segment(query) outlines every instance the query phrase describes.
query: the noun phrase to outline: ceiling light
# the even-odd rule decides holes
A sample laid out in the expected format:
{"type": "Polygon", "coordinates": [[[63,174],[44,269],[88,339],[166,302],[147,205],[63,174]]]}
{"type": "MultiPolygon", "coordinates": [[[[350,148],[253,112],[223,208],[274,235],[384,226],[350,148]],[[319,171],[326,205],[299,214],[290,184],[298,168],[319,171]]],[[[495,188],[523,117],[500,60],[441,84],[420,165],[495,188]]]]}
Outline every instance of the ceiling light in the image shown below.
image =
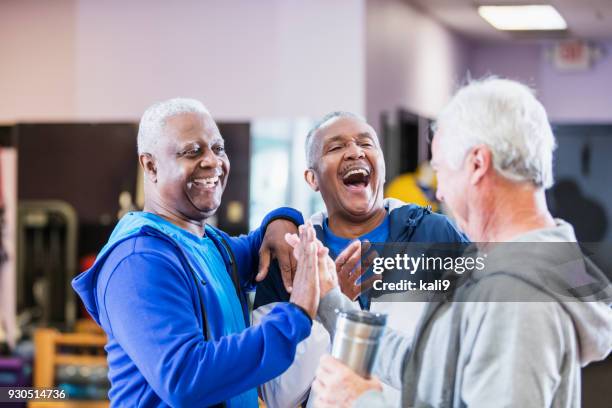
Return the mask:
{"type": "Polygon", "coordinates": [[[550,30],[563,30],[567,29],[567,25],[564,19],[556,9],[550,5],[521,5],[519,6],[479,6],[478,11],[479,15],[498,30],[515,31],[550,30]]]}

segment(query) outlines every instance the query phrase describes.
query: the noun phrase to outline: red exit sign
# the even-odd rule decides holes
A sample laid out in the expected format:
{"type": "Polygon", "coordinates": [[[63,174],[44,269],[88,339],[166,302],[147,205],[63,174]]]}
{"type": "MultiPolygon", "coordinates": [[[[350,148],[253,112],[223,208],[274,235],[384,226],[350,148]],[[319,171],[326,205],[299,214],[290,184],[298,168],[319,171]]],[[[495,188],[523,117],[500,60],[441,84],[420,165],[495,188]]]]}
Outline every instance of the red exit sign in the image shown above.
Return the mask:
{"type": "Polygon", "coordinates": [[[577,40],[559,42],[554,48],[552,54],[554,66],[558,69],[564,71],[575,71],[586,70],[590,68],[596,52],[595,48],[583,41],[577,40]]]}

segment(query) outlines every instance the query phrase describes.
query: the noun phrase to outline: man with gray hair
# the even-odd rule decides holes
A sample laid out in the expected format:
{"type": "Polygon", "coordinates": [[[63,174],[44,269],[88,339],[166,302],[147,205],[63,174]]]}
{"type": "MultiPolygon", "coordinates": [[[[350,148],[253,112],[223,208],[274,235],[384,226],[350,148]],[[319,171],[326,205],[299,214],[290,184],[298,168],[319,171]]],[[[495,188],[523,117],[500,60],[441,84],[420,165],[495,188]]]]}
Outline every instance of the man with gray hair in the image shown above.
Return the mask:
{"type": "Polygon", "coordinates": [[[252,289],[260,246],[290,253],[292,249],[283,240],[285,233],[297,231],[295,225],[303,222],[299,213],[290,209],[279,209],[268,215],[259,229],[246,236],[235,238],[205,223],[219,207],[230,169],[221,134],[210,114],[200,102],[192,99],[172,99],[151,106],[142,117],[138,137],[139,162],[145,175],[145,206],[143,212],[128,213],[119,222],[91,268],[74,279],[73,286],[92,316],[108,335],[107,349],[111,387],[109,394],[112,406],[183,407],[209,406],[258,407],[256,386],[280,374],[292,363],[297,344],[309,335],[318,304],[318,287],[306,284],[306,277],[316,280],[317,251],[313,244],[314,232],[306,227],[300,235],[304,245],[297,270],[293,282],[295,290],[288,301],[278,305],[257,327],[249,327],[249,315],[245,292],[252,289]]]}
{"type": "MultiPolygon", "coordinates": [[[[489,406],[546,407],[578,407],[581,402],[580,366],[605,358],[612,348],[612,293],[609,279],[587,258],[566,253],[579,250],[572,226],[562,220],[553,218],[547,208],[544,190],[552,185],[552,158],[555,142],[544,108],[527,87],[514,81],[491,78],[471,83],[459,90],[439,116],[432,146],[432,165],[438,176],[437,197],[448,205],[461,229],[489,255],[484,270],[465,273],[447,299],[429,304],[412,340],[390,329],[384,334],[374,372],[384,382],[402,388],[402,407],[480,407],[489,406]],[[576,290],[566,280],[589,278],[598,290],[567,297],[576,290]]],[[[386,407],[377,379],[363,379],[336,359],[325,355],[321,360],[314,385],[317,407],[386,407]]],[[[351,303],[335,288],[322,295],[318,316],[332,334],[335,326],[335,309],[351,308],[351,303]]]]}
{"type": "MultiPolygon", "coordinates": [[[[305,146],[308,165],[304,172],[305,180],[312,189],[320,193],[325,205],[325,211],[314,215],[310,218],[319,239],[327,248],[336,265],[339,286],[343,294],[361,308],[388,315],[390,327],[407,334],[412,333],[423,307],[422,303],[407,304],[377,301],[381,293],[368,287],[378,278],[361,272],[368,269],[361,265],[362,242],[370,241],[363,247],[384,243],[454,243],[458,245],[468,242],[448,218],[421,206],[383,197],[386,170],[384,157],[377,134],[364,118],[350,112],[336,111],[324,116],[308,133],[305,146]]],[[[329,333],[315,320],[310,337],[299,344],[294,362],[285,373],[261,387],[261,394],[269,408],[295,407],[308,398],[319,357],[330,350],[329,333]]],[[[273,263],[269,276],[258,285],[255,301],[254,321],[275,306],[276,302],[286,301],[290,297],[278,271],[273,263]]],[[[390,400],[400,400],[400,392],[392,387],[385,387],[384,394],[390,400]]]]}

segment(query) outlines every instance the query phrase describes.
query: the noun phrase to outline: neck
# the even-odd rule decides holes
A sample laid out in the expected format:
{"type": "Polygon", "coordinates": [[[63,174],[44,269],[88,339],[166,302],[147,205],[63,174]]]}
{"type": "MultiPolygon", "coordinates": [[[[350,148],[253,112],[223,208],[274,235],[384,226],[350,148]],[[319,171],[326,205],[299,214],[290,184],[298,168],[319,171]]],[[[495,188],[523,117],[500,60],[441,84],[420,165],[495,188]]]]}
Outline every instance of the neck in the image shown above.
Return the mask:
{"type": "Polygon", "coordinates": [[[525,183],[517,183],[505,180],[500,184],[502,185],[486,190],[490,192],[484,199],[484,204],[473,210],[473,214],[479,214],[475,227],[480,242],[504,242],[523,234],[537,229],[548,228],[555,226],[555,222],[547,207],[544,190],[525,183]]]}
{"type": "Polygon", "coordinates": [[[386,210],[382,207],[376,210],[365,219],[351,219],[336,215],[330,215],[328,218],[328,225],[333,234],[337,236],[349,239],[354,239],[369,233],[381,224],[386,216],[386,210]]]}
{"type": "Polygon", "coordinates": [[[163,218],[173,224],[199,237],[203,237],[205,232],[204,228],[206,223],[204,219],[200,221],[189,219],[175,209],[172,208],[157,200],[152,199],[150,200],[145,200],[144,211],[154,214],[163,218]]]}

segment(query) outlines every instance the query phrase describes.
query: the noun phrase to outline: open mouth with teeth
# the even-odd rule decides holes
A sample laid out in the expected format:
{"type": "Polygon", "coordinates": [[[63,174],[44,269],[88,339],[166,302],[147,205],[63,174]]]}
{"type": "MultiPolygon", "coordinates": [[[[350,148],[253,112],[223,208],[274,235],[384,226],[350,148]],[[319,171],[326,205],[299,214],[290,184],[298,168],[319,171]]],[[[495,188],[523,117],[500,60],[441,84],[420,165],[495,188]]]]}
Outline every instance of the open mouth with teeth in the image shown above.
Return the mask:
{"type": "Polygon", "coordinates": [[[216,187],[220,182],[221,179],[219,174],[214,176],[206,178],[201,178],[193,179],[193,184],[199,187],[207,189],[212,189],[216,187]]]}
{"type": "Polygon", "coordinates": [[[369,169],[365,167],[360,167],[356,168],[348,169],[342,176],[342,181],[345,186],[352,190],[356,189],[360,190],[368,186],[370,181],[370,176],[371,174],[369,169]]]}

